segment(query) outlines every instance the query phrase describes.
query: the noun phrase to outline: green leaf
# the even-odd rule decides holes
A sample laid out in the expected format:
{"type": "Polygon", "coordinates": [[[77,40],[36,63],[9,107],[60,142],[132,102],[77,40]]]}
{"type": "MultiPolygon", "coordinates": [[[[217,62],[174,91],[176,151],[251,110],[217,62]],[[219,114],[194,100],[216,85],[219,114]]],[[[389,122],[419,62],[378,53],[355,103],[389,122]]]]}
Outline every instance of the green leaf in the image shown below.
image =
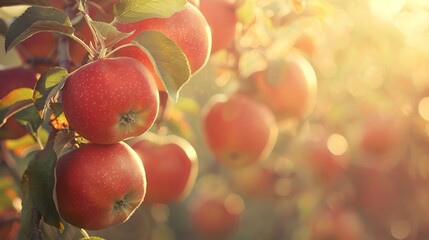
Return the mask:
{"type": "Polygon", "coordinates": [[[68,73],[66,69],[59,67],[55,67],[50,69],[43,73],[37,82],[34,91],[33,98],[35,106],[39,110],[44,110],[49,107],[49,103],[54,96],[59,92],[64,85],[68,76],[68,73]]]}
{"type": "Polygon", "coordinates": [[[184,98],[182,97],[174,104],[174,108],[184,112],[191,113],[196,115],[200,113],[201,112],[201,108],[198,102],[194,99],[188,97],[184,98]]]}
{"type": "Polygon", "coordinates": [[[177,101],[180,89],[190,78],[191,74],[188,60],[180,47],[176,43],[160,32],[151,30],[149,31],[145,31],[137,35],[132,42],[132,43],[140,48],[147,53],[158,74],[162,80],[167,92],[171,98],[177,101]]]}
{"type": "Polygon", "coordinates": [[[21,223],[19,235],[18,239],[29,239],[29,235],[31,230],[31,218],[33,206],[33,204],[29,194],[28,172],[26,170],[23,175],[21,183],[22,195],[22,201],[21,218],[20,223],[21,223]]]}
{"type": "Polygon", "coordinates": [[[23,122],[29,124],[33,128],[31,129],[35,131],[42,125],[43,121],[39,115],[38,109],[32,104],[32,105],[18,112],[14,115],[14,118],[21,122],[23,122]]]}
{"type": "Polygon", "coordinates": [[[49,141],[46,145],[44,149],[39,151],[29,163],[26,171],[28,176],[29,195],[34,205],[42,214],[44,222],[57,228],[62,229],[64,224],[61,221],[53,199],[53,194],[55,183],[55,169],[57,160],[57,156],[53,147],[53,141],[49,141]]]}
{"type": "Polygon", "coordinates": [[[124,33],[119,31],[112,25],[104,22],[92,21],[90,23],[101,37],[104,41],[106,47],[111,47],[122,40],[123,40],[131,36],[134,33],[124,33]]]}
{"type": "Polygon", "coordinates": [[[73,132],[66,130],[61,130],[63,131],[59,131],[56,136],[54,141],[53,148],[57,156],[60,156],[67,143],[68,143],[73,139],[75,138],[73,132]]]}
{"type": "Polygon", "coordinates": [[[0,3],[0,7],[10,6],[23,5],[34,5],[45,6],[49,6],[50,4],[49,0],[1,0],[0,3]]]}
{"type": "Polygon", "coordinates": [[[32,98],[32,94],[33,90],[30,88],[17,88],[19,89],[15,89],[8,94],[3,98],[0,101],[0,127],[5,123],[7,119],[15,114],[20,111],[24,109],[33,105],[32,98]]]}
{"type": "Polygon", "coordinates": [[[186,139],[194,139],[195,137],[194,133],[188,122],[183,119],[181,119],[169,118],[164,121],[165,126],[167,127],[172,134],[180,136],[186,139]]]}
{"type": "Polygon", "coordinates": [[[165,18],[170,16],[176,12],[183,10],[185,5],[188,2],[185,0],[120,0],[114,7],[113,11],[116,18],[119,22],[124,23],[129,23],[139,21],[150,18],[165,18]]]}
{"type": "Polygon", "coordinates": [[[46,31],[51,32],[55,32],[71,36],[74,32],[74,28],[73,28],[69,18],[64,12],[56,8],[50,7],[44,7],[34,6],[29,8],[11,24],[6,34],[5,41],[5,47],[6,51],[8,51],[15,46],[26,39],[37,33],[46,31]]]}

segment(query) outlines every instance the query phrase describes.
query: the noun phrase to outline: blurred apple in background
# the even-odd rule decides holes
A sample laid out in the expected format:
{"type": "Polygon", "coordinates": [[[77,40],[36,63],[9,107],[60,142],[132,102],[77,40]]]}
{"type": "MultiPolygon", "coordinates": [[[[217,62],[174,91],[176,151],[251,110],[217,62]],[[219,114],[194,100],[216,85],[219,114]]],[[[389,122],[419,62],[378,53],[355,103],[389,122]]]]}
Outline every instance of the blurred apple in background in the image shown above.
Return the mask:
{"type": "Polygon", "coordinates": [[[195,190],[188,202],[188,211],[192,228],[197,234],[197,235],[203,239],[211,240],[224,239],[234,233],[239,227],[243,212],[245,208],[243,199],[238,195],[233,193],[228,186],[226,180],[219,175],[211,175],[207,174],[201,178],[195,188],[195,190]]]}
{"type": "Polygon", "coordinates": [[[256,90],[256,97],[268,106],[273,112],[279,122],[289,118],[301,119],[307,117],[311,112],[315,106],[317,95],[317,82],[316,75],[312,66],[305,58],[299,55],[291,55],[286,58],[282,58],[274,60],[268,63],[268,67],[263,71],[256,72],[251,75],[249,80],[255,84],[256,90]]]}
{"type": "Polygon", "coordinates": [[[303,33],[296,39],[294,44],[293,47],[299,50],[304,53],[305,56],[310,57],[313,55],[316,49],[316,46],[314,38],[312,35],[305,33],[303,33]]]}
{"type": "Polygon", "coordinates": [[[57,61],[56,53],[57,47],[57,38],[53,33],[47,32],[41,32],[43,33],[38,33],[25,40],[16,47],[18,53],[20,57],[24,63],[29,63],[36,72],[41,73],[56,65],[57,61]]]}
{"type": "MultiPolygon", "coordinates": [[[[301,135],[302,139],[298,143],[302,146],[301,154],[298,155],[298,162],[296,161],[303,169],[310,170],[314,177],[314,181],[315,181],[326,186],[331,186],[339,183],[346,174],[346,170],[350,164],[351,159],[348,153],[348,149],[347,140],[341,135],[337,133],[328,133],[326,129],[322,126],[314,125],[306,132],[301,135]]],[[[309,173],[301,173],[305,175],[309,173]]]]}
{"type": "Polygon", "coordinates": [[[397,117],[389,116],[385,117],[374,114],[362,119],[362,125],[360,129],[360,133],[358,135],[358,148],[357,153],[358,157],[357,164],[361,164],[383,169],[391,168],[405,155],[409,138],[408,127],[405,121],[397,117]]]}
{"type": "Polygon", "coordinates": [[[200,9],[203,14],[207,20],[211,30],[212,34],[212,46],[211,53],[214,53],[220,50],[225,48],[234,41],[235,35],[235,31],[237,22],[235,0],[200,0],[200,9]]]}
{"type": "Polygon", "coordinates": [[[225,199],[198,199],[193,201],[190,208],[191,220],[193,227],[198,234],[208,240],[223,239],[234,232],[238,227],[240,220],[241,207],[240,206],[241,202],[235,202],[234,195],[230,195],[225,199]]]}
{"type": "Polygon", "coordinates": [[[192,145],[183,138],[173,135],[164,136],[158,135],[148,132],[137,138],[130,140],[130,144],[140,157],[145,168],[147,181],[147,191],[145,199],[145,203],[171,203],[181,200],[188,195],[194,184],[198,173],[198,163],[197,155],[192,145]]]}
{"type": "MultiPolygon", "coordinates": [[[[1,84],[0,93],[0,99],[4,98],[7,94],[16,89],[21,88],[29,88],[34,89],[36,82],[36,73],[30,69],[22,67],[14,67],[0,70],[0,86],[1,84]]],[[[0,129],[0,139],[16,139],[24,136],[27,132],[24,127],[13,118],[9,118],[6,122],[0,129]]]]}
{"type": "Polygon", "coordinates": [[[213,96],[206,105],[203,110],[203,129],[206,142],[218,161],[226,166],[233,168],[237,168],[264,160],[268,157],[272,150],[276,141],[278,133],[278,129],[274,117],[269,109],[262,104],[244,95],[238,94],[233,94],[232,96],[220,95],[213,96]]]}
{"type": "Polygon", "coordinates": [[[313,224],[312,227],[312,240],[325,240],[329,239],[336,240],[357,240],[366,239],[365,230],[363,226],[363,220],[355,210],[342,207],[337,209],[324,209],[312,219],[313,224]]]}

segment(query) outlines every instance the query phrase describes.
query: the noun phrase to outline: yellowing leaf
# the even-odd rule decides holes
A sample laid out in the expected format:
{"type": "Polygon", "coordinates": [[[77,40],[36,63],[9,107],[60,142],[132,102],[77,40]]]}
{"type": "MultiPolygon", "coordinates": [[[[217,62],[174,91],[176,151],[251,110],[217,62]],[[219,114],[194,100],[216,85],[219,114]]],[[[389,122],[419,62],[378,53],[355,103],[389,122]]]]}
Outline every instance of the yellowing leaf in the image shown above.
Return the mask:
{"type": "Polygon", "coordinates": [[[32,99],[32,95],[33,91],[31,88],[19,88],[14,90],[8,94],[3,98],[0,101],[0,127],[5,123],[7,119],[23,109],[33,105],[32,99]]]}

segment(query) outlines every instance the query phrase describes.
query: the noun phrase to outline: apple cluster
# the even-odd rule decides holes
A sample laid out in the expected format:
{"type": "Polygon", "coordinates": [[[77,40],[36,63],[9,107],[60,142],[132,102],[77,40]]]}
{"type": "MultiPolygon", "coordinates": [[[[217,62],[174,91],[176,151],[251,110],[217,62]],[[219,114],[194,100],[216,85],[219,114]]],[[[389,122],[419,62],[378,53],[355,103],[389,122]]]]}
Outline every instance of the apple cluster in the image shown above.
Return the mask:
{"type": "MultiPolygon", "coordinates": [[[[56,204],[61,218],[76,227],[93,230],[98,230],[126,221],[142,203],[144,199],[148,203],[169,203],[180,200],[188,194],[196,179],[198,169],[196,152],[190,143],[178,136],[161,136],[148,132],[156,120],[160,106],[160,95],[167,91],[164,82],[151,57],[139,47],[129,46],[137,34],[146,31],[154,31],[161,32],[179,47],[188,61],[191,75],[197,72],[207,63],[211,50],[211,31],[205,18],[196,6],[198,2],[193,0],[193,4],[187,3],[183,9],[166,18],[152,18],[130,23],[116,23],[114,27],[122,33],[129,33],[129,37],[118,43],[111,49],[112,55],[100,54],[91,57],[82,45],[69,40],[68,48],[70,64],[68,68],[73,71],[68,76],[59,94],[68,129],[86,141],[78,142],[79,147],[62,154],[58,159],[55,174],[56,178],[55,191],[56,204]]],[[[0,71],[1,88],[0,95],[2,99],[18,88],[34,88],[38,76],[54,66],[59,65],[58,58],[59,40],[57,35],[49,32],[40,32],[24,40],[16,48],[18,54],[27,65],[0,71]]],[[[28,132],[12,116],[0,129],[0,139],[15,139],[23,136],[28,132]]],[[[113,19],[113,5],[118,1],[95,1],[104,11],[89,6],[88,14],[95,19],[106,21],[113,19]]],[[[82,21],[75,25],[75,35],[86,44],[92,45],[91,33],[92,29],[87,21],[82,21]]],[[[63,1],[51,1],[54,7],[62,9],[68,8],[63,1]]],[[[101,52],[106,49],[96,49],[101,52]]]]}
{"type": "Polygon", "coordinates": [[[144,200],[148,203],[168,203],[180,200],[188,194],[197,176],[197,158],[195,150],[186,140],[176,136],[158,136],[147,131],[153,125],[159,110],[159,91],[165,91],[163,83],[146,52],[137,47],[121,47],[131,42],[134,36],[146,30],[158,31],[165,34],[181,48],[188,60],[192,75],[207,63],[211,47],[210,30],[202,13],[193,5],[188,3],[183,10],[167,18],[153,18],[131,23],[116,23],[117,30],[133,33],[130,37],[117,44],[114,57],[97,59],[81,66],[68,77],[61,93],[63,109],[71,130],[90,142],[59,157],[56,172],[56,196],[59,213],[65,221],[77,227],[94,230],[101,229],[126,221],[144,200]],[[131,147],[122,141],[127,139],[130,143],[131,147]]]}

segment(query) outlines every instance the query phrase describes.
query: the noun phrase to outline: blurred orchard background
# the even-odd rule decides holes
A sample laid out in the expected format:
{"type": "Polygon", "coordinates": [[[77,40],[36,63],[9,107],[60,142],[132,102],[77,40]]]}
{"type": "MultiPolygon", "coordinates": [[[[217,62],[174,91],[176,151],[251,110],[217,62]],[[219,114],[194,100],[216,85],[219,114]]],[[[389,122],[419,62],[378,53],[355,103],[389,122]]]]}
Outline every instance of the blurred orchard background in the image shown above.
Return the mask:
{"type": "MultiPolygon", "coordinates": [[[[210,7],[211,24],[220,24],[224,32],[217,33],[217,41],[227,41],[225,45],[213,52],[207,65],[184,86],[177,102],[168,101],[163,121],[153,132],[178,134],[188,140],[195,148],[199,158],[199,171],[196,183],[189,196],[180,202],[167,205],[143,205],[126,223],[91,234],[109,239],[190,240],[196,239],[261,240],[328,240],[381,240],[396,239],[429,240],[429,2],[425,0],[235,0],[225,9],[210,7]],[[204,115],[206,104],[212,96],[219,93],[229,95],[239,92],[264,103],[257,74],[264,71],[273,79],[286,75],[289,68],[277,59],[287,59],[292,56],[306,59],[314,70],[318,83],[302,83],[299,79],[285,84],[285,90],[278,94],[267,92],[272,101],[287,101],[285,113],[275,115],[279,133],[272,150],[264,160],[241,168],[231,168],[217,161],[204,136],[204,115]],[[227,29],[232,27],[233,33],[229,42],[227,29]]],[[[14,151],[6,152],[2,149],[0,172],[0,240],[19,228],[19,220],[10,225],[8,220],[17,218],[20,207],[20,186],[1,161],[12,158],[21,175],[28,162],[28,153],[34,150],[33,141],[29,135],[19,139],[5,141],[5,145],[14,151]]],[[[5,54],[0,47],[0,63],[2,68],[23,64],[15,50],[5,54]]],[[[62,236],[46,225],[43,231],[52,231],[52,239],[79,239],[80,233],[75,229],[66,229],[62,236]]],[[[9,21],[22,12],[26,7],[0,8],[0,16],[9,21]]],[[[242,138],[242,146],[250,140],[242,138]]],[[[222,131],[222,126],[218,126],[216,131],[222,131]]],[[[235,128],[245,127],[239,124],[235,128]]]]}

